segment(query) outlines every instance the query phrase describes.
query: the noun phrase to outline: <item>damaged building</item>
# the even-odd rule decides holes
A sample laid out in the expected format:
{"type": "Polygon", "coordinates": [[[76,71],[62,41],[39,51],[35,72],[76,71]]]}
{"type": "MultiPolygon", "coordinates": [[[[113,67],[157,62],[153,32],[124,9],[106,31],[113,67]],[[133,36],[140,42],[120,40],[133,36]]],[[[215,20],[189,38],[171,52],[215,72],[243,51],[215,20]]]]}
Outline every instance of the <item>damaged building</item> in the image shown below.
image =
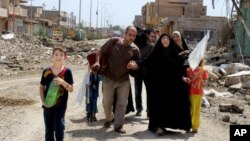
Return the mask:
{"type": "Polygon", "coordinates": [[[218,44],[223,43],[225,39],[228,35],[223,31],[230,31],[224,29],[226,28],[228,29],[227,21],[227,17],[217,17],[207,16],[207,7],[203,5],[203,0],[155,0],[155,2],[146,3],[142,8],[142,14],[144,26],[147,27],[159,28],[161,32],[166,32],[170,33],[177,30],[183,33],[187,41],[192,42],[196,42],[202,39],[202,37],[206,34],[207,30],[210,30],[211,36],[209,42],[213,44],[218,44]]]}

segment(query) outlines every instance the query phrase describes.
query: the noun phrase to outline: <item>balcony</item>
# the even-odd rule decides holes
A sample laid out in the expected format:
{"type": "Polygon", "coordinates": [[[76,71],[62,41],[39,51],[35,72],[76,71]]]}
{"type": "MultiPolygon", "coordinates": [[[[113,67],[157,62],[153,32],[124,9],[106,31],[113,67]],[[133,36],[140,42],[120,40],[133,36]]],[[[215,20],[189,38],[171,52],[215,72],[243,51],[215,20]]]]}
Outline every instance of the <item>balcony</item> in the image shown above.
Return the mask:
{"type": "Polygon", "coordinates": [[[28,0],[20,0],[20,3],[28,3],[28,0]]]}
{"type": "Polygon", "coordinates": [[[7,18],[8,17],[8,13],[7,9],[3,8],[0,7],[0,17],[5,18],[7,18]]]}
{"type": "Polygon", "coordinates": [[[60,12],[60,17],[63,18],[67,18],[67,12],[60,12]]]}
{"type": "Polygon", "coordinates": [[[28,10],[20,7],[20,16],[23,17],[28,17],[28,10]]]}
{"type": "Polygon", "coordinates": [[[8,14],[12,16],[12,15],[19,16],[20,15],[20,11],[18,7],[9,6],[8,9],[9,13],[8,14]]]}
{"type": "Polygon", "coordinates": [[[14,7],[13,9],[13,6],[9,6],[8,11],[10,12],[8,14],[12,16],[15,15],[16,16],[27,17],[28,13],[27,15],[28,11],[29,10],[19,7],[14,7]]]}

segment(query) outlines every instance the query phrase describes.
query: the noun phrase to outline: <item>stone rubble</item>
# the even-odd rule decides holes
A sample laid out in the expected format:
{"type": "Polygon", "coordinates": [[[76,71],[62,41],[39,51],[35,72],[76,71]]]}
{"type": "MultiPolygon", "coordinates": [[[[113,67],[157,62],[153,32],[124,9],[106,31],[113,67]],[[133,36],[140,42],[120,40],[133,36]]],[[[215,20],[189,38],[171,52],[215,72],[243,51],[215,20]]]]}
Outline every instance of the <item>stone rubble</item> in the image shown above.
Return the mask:
{"type": "MultiPolygon", "coordinates": [[[[231,51],[225,47],[218,48],[211,46],[208,50],[206,54],[207,65],[206,68],[209,72],[209,79],[205,83],[204,91],[204,95],[209,103],[210,106],[204,106],[203,109],[213,109],[215,106],[217,111],[222,113],[226,112],[228,115],[221,117],[220,120],[229,123],[237,123],[238,121],[234,119],[234,116],[230,115],[237,113],[244,116],[244,106],[240,106],[234,103],[226,102],[226,100],[236,98],[240,98],[244,100],[246,105],[250,105],[250,69],[249,65],[250,63],[250,59],[245,58],[245,64],[238,63],[242,61],[233,57],[232,56],[231,51]],[[218,99],[222,99],[222,102],[218,100],[218,99]],[[225,102],[226,104],[222,104],[225,102]]],[[[51,57],[53,48],[59,45],[61,45],[66,49],[68,57],[66,63],[75,64],[81,64],[86,62],[85,59],[89,51],[93,48],[99,48],[96,42],[82,41],[78,41],[66,40],[62,43],[58,43],[51,39],[42,37],[26,35],[27,34],[17,34],[14,39],[5,40],[0,37],[0,77],[3,76],[15,75],[21,72],[29,71],[34,70],[34,71],[42,69],[43,64],[51,63],[51,57]]],[[[219,115],[221,114],[217,113],[219,115]]]]}
{"type": "Polygon", "coordinates": [[[67,62],[74,64],[79,64],[83,63],[83,59],[86,58],[88,51],[92,48],[98,48],[97,44],[92,42],[84,41],[78,41],[78,42],[70,40],[66,40],[62,43],[58,43],[51,39],[43,37],[33,36],[25,34],[17,34],[14,39],[5,40],[2,38],[0,38],[0,76],[12,75],[19,71],[36,70],[41,69],[41,64],[46,63],[51,63],[51,58],[53,47],[61,45],[66,49],[68,57],[67,62]]]}

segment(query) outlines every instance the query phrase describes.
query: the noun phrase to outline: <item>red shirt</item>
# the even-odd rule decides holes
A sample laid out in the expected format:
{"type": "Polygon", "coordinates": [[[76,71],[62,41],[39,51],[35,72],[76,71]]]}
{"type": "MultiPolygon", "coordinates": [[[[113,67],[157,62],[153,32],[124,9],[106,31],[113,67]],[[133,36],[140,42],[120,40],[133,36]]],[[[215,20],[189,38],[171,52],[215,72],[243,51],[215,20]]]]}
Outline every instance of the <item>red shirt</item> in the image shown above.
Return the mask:
{"type": "Polygon", "coordinates": [[[203,95],[203,88],[202,90],[203,85],[203,81],[207,79],[208,76],[206,70],[205,71],[202,67],[198,67],[194,70],[193,70],[190,68],[187,69],[187,76],[191,79],[190,90],[190,94],[201,95],[203,95]]]}

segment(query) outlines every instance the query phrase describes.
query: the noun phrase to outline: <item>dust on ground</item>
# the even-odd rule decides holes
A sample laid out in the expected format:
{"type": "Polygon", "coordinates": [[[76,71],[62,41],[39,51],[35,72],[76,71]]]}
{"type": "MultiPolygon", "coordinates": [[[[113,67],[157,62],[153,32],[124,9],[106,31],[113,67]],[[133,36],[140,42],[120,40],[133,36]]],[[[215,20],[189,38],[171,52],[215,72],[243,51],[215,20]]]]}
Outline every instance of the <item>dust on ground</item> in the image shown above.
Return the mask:
{"type": "MultiPolygon", "coordinates": [[[[126,123],[124,127],[128,132],[124,136],[114,132],[112,128],[107,129],[103,128],[104,118],[104,114],[101,101],[102,97],[101,93],[98,102],[99,112],[97,115],[98,121],[94,123],[88,123],[85,117],[84,104],[77,106],[75,103],[75,96],[78,91],[83,75],[86,70],[86,56],[89,50],[94,47],[98,48],[101,43],[98,41],[87,42],[87,41],[74,42],[67,39],[63,45],[67,50],[69,57],[66,63],[72,70],[74,79],[74,85],[75,89],[73,93],[69,95],[68,107],[65,120],[66,122],[65,141],[98,140],[121,140],[125,141],[130,140],[169,140],[214,141],[216,140],[225,141],[229,140],[229,126],[233,124],[250,124],[250,97],[249,93],[238,93],[229,98],[225,97],[206,96],[211,105],[209,108],[202,107],[201,118],[201,126],[198,134],[187,134],[182,131],[176,131],[161,137],[155,135],[147,130],[148,119],[146,117],[146,112],[143,112],[142,117],[135,117],[135,113],[126,114],[126,123]],[[243,113],[221,112],[218,106],[223,103],[237,105],[244,109],[243,113]]],[[[40,141],[44,140],[44,129],[43,116],[39,93],[39,84],[41,75],[43,68],[49,66],[51,61],[51,52],[56,43],[49,39],[35,37],[27,35],[18,35],[15,39],[8,41],[0,40],[0,79],[0,133],[0,141],[14,141],[18,140],[33,141],[40,141]]],[[[223,87],[212,81],[210,81],[211,86],[207,86],[206,89],[214,89],[218,91],[227,91],[227,88],[223,87]]],[[[143,93],[143,104],[145,105],[146,94],[144,86],[143,93]]],[[[132,85],[133,87],[133,79],[131,79],[132,85]]]]}

